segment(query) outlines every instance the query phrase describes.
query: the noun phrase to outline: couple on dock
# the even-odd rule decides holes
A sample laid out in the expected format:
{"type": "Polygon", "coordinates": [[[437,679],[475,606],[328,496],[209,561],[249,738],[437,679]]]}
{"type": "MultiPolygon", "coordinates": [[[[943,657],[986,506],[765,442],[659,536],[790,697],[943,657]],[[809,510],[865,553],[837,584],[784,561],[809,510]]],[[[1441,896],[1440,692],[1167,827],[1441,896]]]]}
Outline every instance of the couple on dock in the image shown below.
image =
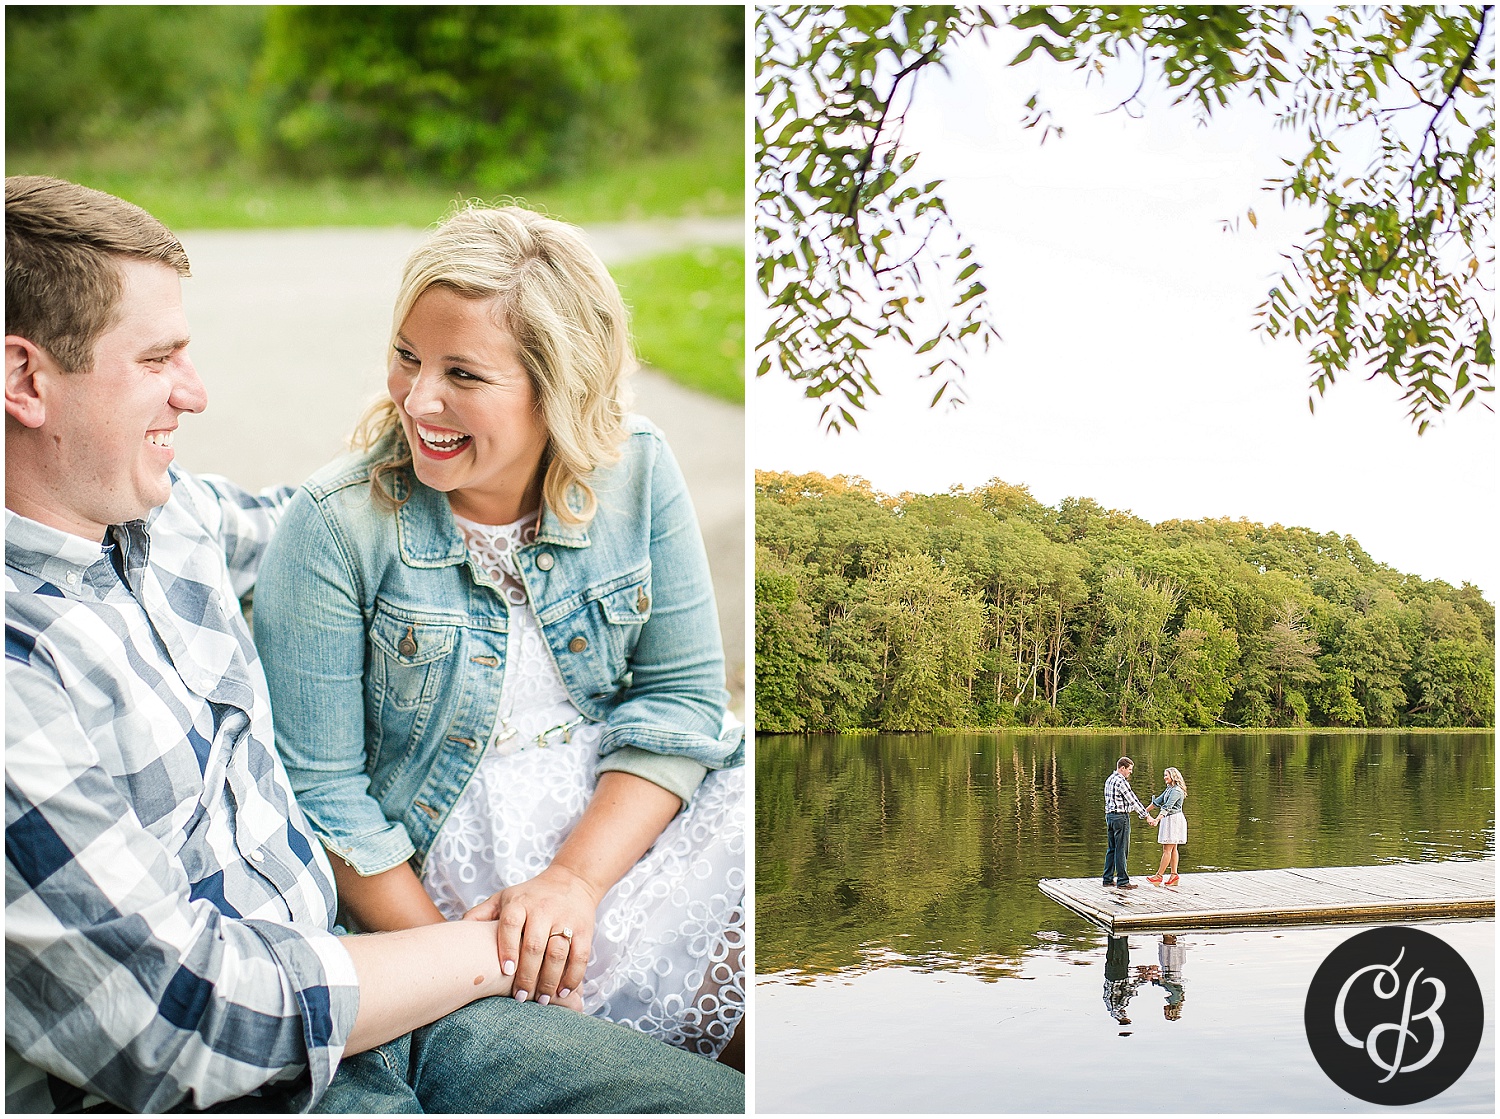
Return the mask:
{"type": "Polygon", "coordinates": [[[1126,858],[1130,829],[1130,813],[1134,811],[1150,824],[1158,828],[1158,838],[1163,850],[1158,872],[1147,879],[1154,884],[1176,885],[1178,881],[1178,846],[1187,840],[1187,824],[1182,809],[1186,794],[1185,783],[1179,770],[1169,766],[1164,772],[1165,789],[1150,804],[1159,811],[1153,817],[1129,785],[1135,763],[1128,757],[1121,757],[1114,772],[1107,779],[1104,788],[1108,843],[1103,879],[1104,886],[1132,890],[1137,886],[1129,880],[1126,858]]]}

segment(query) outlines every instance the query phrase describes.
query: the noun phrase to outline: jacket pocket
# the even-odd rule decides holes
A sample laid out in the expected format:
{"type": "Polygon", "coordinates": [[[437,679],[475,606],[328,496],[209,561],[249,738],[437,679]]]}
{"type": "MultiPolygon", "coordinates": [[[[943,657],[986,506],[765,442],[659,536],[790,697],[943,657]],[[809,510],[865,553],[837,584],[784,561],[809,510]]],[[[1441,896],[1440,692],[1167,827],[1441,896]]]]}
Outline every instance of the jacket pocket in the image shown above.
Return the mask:
{"type": "Polygon", "coordinates": [[[613,585],[601,591],[596,591],[574,612],[546,627],[554,650],[564,671],[564,677],[578,693],[595,702],[609,699],[630,685],[630,662],[644,625],[650,620],[652,605],[648,568],[629,576],[613,581],[613,585]]]}
{"type": "Polygon", "coordinates": [[[639,579],[598,598],[594,608],[597,612],[595,627],[599,637],[600,650],[608,663],[612,683],[625,673],[643,628],[651,616],[650,584],[648,576],[642,574],[639,579]]]}
{"type": "Polygon", "coordinates": [[[379,799],[405,769],[428,726],[444,679],[447,662],[460,641],[460,627],[455,623],[421,617],[410,612],[393,610],[378,602],[368,628],[369,645],[366,672],[366,726],[367,772],[371,773],[371,793],[379,799]]]}
{"type": "Polygon", "coordinates": [[[372,691],[382,702],[398,709],[411,709],[430,699],[441,673],[434,671],[434,666],[451,654],[458,641],[459,629],[458,625],[428,620],[403,612],[398,614],[377,603],[368,633],[371,647],[369,663],[372,691]]]}

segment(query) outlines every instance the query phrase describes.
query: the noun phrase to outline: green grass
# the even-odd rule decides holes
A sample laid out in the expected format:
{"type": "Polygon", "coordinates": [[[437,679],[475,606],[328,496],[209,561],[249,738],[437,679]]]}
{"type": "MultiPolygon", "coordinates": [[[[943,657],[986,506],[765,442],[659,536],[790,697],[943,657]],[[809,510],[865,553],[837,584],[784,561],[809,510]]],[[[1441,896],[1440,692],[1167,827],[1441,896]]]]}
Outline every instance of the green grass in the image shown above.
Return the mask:
{"type": "Polygon", "coordinates": [[[689,387],[741,405],[744,400],[744,256],[743,247],[702,247],[684,252],[667,254],[616,267],[611,270],[632,313],[632,326],[642,360],[689,387]]]}
{"type": "Polygon", "coordinates": [[[708,130],[696,146],[681,151],[656,154],[563,181],[531,187],[508,194],[484,191],[473,185],[382,179],[302,181],[239,168],[197,170],[171,165],[171,159],[154,160],[138,147],[62,152],[7,152],[6,174],[46,174],[79,182],[137,203],[171,227],[179,230],[408,225],[423,228],[440,219],[456,199],[479,198],[490,201],[514,197],[567,221],[577,223],[704,215],[744,214],[744,139],[737,108],[708,130]]]}

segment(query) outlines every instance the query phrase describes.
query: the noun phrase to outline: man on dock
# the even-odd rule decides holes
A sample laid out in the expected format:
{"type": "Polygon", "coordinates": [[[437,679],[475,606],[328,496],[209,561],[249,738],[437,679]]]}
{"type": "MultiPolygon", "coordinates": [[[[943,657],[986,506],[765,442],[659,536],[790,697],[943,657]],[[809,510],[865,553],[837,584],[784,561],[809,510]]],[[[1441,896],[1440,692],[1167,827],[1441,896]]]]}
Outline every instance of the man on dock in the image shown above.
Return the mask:
{"type": "Polygon", "coordinates": [[[1121,757],[1114,772],[1107,778],[1104,788],[1106,822],[1108,829],[1108,845],[1103,876],[1103,886],[1125,889],[1137,888],[1130,880],[1126,866],[1126,857],[1130,831],[1130,812],[1135,811],[1144,820],[1151,820],[1145,808],[1128,783],[1133,770],[1133,761],[1127,757],[1121,757]]]}

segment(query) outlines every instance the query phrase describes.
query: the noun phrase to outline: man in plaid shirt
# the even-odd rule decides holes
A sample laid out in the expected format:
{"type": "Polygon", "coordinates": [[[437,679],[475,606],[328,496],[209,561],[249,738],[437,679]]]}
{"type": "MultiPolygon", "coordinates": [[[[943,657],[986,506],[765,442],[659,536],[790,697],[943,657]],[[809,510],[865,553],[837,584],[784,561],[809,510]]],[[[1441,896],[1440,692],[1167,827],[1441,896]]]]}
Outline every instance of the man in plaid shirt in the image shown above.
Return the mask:
{"type": "Polygon", "coordinates": [[[121,200],[59,180],[20,176],[6,181],[6,1110],[81,1110],[85,1108],[378,1111],[742,1111],[744,1083],[736,1072],[567,1009],[515,1003],[501,968],[495,922],[461,921],[357,938],[336,935],[334,883],[326,855],[297,806],[275,749],[264,676],[237,601],[248,589],[290,489],[252,495],[221,479],[190,476],[171,465],[177,421],[207,403],[189,356],[180,282],[189,266],[179,241],[153,217],[121,200]]]}
{"type": "Polygon", "coordinates": [[[1130,831],[1130,813],[1134,811],[1149,822],[1151,817],[1128,783],[1133,770],[1133,761],[1127,757],[1121,757],[1114,772],[1107,778],[1104,788],[1106,823],[1108,828],[1108,844],[1102,885],[1128,889],[1137,888],[1130,882],[1126,866],[1126,857],[1130,831]]]}

